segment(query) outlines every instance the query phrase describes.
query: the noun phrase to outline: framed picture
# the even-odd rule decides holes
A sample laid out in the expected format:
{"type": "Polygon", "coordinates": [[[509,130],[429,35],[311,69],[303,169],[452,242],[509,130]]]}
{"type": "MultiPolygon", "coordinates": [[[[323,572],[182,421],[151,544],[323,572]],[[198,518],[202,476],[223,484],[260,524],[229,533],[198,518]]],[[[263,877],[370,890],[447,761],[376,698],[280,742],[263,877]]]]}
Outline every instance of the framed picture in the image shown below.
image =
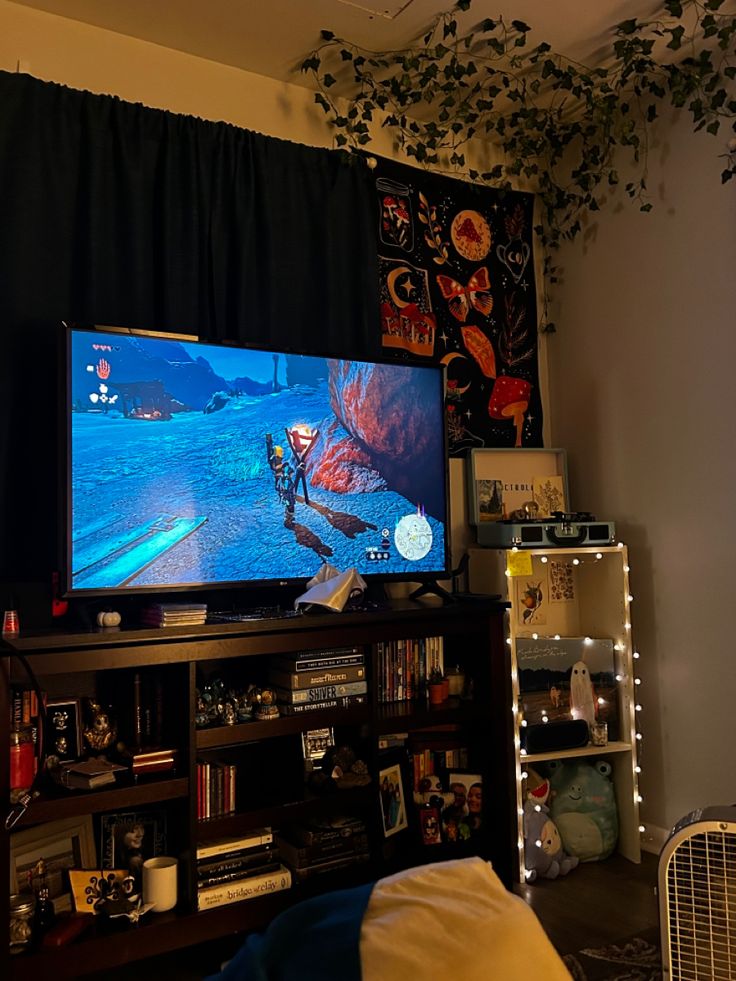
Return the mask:
{"type": "Polygon", "coordinates": [[[440,844],[442,841],[440,817],[440,811],[438,807],[430,805],[425,805],[420,808],[418,812],[421,837],[423,845],[429,845],[440,844]]]}
{"type": "Polygon", "coordinates": [[[557,638],[517,638],[516,649],[520,695],[520,711],[527,726],[544,724],[544,720],[554,721],[584,718],[589,724],[607,722],[609,739],[618,740],[619,725],[617,702],[617,684],[615,678],[615,654],[612,639],[576,638],[557,638]]]}
{"type": "Polygon", "coordinates": [[[91,817],[87,815],[48,823],[26,830],[17,832],[10,836],[10,892],[34,894],[41,884],[43,875],[56,912],[72,909],[72,899],[68,874],[70,869],[95,869],[97,861],[91,817]]]}
{"type": "Polygon", "coordinates": [[[124,870],[140,882],[143,863],[146,859],[166,853],[167,831],[166,813],[162,811],[142,811],[102,815],[100,820],[101,854],[101,867],[106,870],[124,870]]]}
{"type": "Polygon", "coordinates": [[[408,823],[401,764],[397,762],[387,765],[379,771],[379,791],[383,824],[384,836],[389,837],[408,827],[408,823]]]}
{"type": "Polygon", "coordinates": [[[83,754],[81,710],[81,703],[79,698],[48,700],[46,707],[47,716],[48,738],[46,754],[55,757],[60,761],[76,760],[83,754]]]}
{"type": "Polygon", "coordinates": [[[451,841],[466,840],[477,834],[482,825],[482,776],[477,773],[462,771],[453,771],[448,774],[448,789],[454,796],[454,802],[443,811],[442,824],[446,840],[451,841]]]}

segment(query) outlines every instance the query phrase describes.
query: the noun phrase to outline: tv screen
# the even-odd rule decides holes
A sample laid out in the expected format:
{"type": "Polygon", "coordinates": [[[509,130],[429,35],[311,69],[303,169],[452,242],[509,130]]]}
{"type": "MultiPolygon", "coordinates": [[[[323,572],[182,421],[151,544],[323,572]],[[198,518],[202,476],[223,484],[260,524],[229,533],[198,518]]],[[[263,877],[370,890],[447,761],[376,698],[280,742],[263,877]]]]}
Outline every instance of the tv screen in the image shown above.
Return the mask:
{"type": "Polygon", "coordinates": [[[361,575],[421,581],[447,574],[449,560],[447,479],[443,401],[444,377],[439,367],[335,359],[213,344],[141,332],[69,327],[67,331],[66,382],[67,463],[66,592],[89,594],[281,583],[312,578],[326,561],[341,571],[355,567],[361,575]]]}

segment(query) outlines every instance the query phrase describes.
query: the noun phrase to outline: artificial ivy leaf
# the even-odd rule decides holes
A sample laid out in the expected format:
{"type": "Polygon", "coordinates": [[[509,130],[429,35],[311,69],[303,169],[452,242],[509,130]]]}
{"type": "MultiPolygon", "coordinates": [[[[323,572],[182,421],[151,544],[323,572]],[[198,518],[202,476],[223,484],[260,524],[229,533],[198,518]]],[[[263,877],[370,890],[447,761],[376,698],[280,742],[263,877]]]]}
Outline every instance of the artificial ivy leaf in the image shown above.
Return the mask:
{"type": "Polygon", "coordinates": [[[485,18],[481,23],[479,27],[479,32],[486,33],[491,32],[495,30],[497,26],[497,22],[490,18],[485,18]]]}
{"type": "Polygon", "coordinates": [[[449,20],[444,23],[443,28],[443,39],[445,39],[449,36],[454,37],[456,36],[457,22],[454,20],[449,20]]]}
{"type": "Polygon", "coordinates": [[[316,93],[314,97],[314,101],[319,105],[321,105],[325,112],[330,112],[330,105],[328,101],[325,96],[321,93],[316,93]]]}
{"type": "Polygon", "coordinates": [[[340,53],[342,60],[347,61],[352,60],[353,56],[351,52],[347,49],[341,49],[340,53]]]}
{"type": "Polygon", "coordinates": [[[336,144],[340,147],[346,145],[347,141],[347,137],[342,133],[336,135],[335,140],[336,144]]]}
{"type": "Polygon", "coordinates": [[[321,61],[317,55],[313,55],[304,61],[301,66],[301,71],[304,72],[310,71],[317,72],[319,69],[321,61]]]}
{"type": "Polygon", "coordinates": [[[722,172],[721,176],[722,184],[724,184],[728,181],[733,178],[736,171],[727,169],[722,172]]]}
{"type": "Polygon", "coordinates": [[[713,135],[717,134],[720,127],[720,123],[719,120],[715,120],[709,124],[706,128],[707,132],[713,135]]]}
{"type": "Polygon", "coordinates": [[[334,32],[327,30],[323,30],[319,33],[323,41],[329,41],[334,40],[335,36],[334,32]]]}
{"type": "Polygon", "coordinates": [[[650,202],[644,203],[646,204],[641,205],[639,210],[646,213],[651,211],[653,206],[650,202]]]}
{"type": "Polygon", "coordinates": [[[476,180],[479,176],[479,174],[477,170],[471,168],[470,170],[469,168],[469,176],[472,180],[476,180]]]}
{"type": "Polygon", "coordinates": [[[617,34],[630,35],[634,33],[637,27],[637,19],[632,18],[621,22],[616,27],[617,34]]]}
{"type": "Polygon", "coordinates": [[[455,3],[456,8],[462,11],[466,11],[470,9],[471,4],[471,0],[457,0],[456,5],[455,3]]]}
{"type": "Polygon", "coordinates": [[[665,0],[665,7],[669,14],[674,17],[681,17],[683,12],[681,0],[665,0]]]}
{"type": "Polygon", "coordinates": [[[671,34],[671,39],[666,46],[673,50],[678,50],[682,44],[682,39],[685,29],[681,24],[667,32],[671,34]]]}
{"type": "Polygon", "coordinates": [[[531,29],[526,23],[520,20],[512,20],[511,25],[513,28],[521,33],[528,33],[531,29]]]}
{"type": "Polygon", "coordinates": [[[335,84],[336,80],[330,73],[326,73],[323,78],[323,83],[326,87],[330,87],[335,84]]]}

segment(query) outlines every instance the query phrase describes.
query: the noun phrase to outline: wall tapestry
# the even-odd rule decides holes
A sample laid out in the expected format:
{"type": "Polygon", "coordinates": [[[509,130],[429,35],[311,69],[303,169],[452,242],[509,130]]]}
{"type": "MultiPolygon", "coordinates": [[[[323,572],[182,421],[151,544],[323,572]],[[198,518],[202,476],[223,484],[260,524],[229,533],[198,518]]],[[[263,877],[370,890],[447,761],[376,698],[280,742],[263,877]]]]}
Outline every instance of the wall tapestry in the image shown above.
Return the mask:
{"type": "Polygon", "coordinates": [[[501,192],[378,158],[375,177],[378,236],[382,344],[385,354],[447,365],[446,415],[450,456],[463,456],[470,447],[542,446],[542,410],[538,379],[536,288],[532,252],[533,195],[521,192],[501,192]]]}

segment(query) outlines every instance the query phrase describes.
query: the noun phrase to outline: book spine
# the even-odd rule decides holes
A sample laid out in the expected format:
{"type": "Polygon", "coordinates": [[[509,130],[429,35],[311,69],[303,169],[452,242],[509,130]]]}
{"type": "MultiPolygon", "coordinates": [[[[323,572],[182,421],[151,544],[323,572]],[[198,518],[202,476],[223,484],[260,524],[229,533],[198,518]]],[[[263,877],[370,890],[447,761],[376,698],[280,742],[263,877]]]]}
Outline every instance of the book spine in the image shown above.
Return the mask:
{"type": "Polygon", "coordinates": [[[307,671],[319,671],[332,668],[345,668],[351,666],[359,666],[365,663],[364,654],[352,653],[341,656],[329,657],[314,657],[308,660],[304,660],[281,658],[276,659],[273,663],[275,668],[282,671],[299,673],[307,671]]]}
{"type": "Polygon", "coordinates": [[[349,856],[360,851],[368,851],[368,838],[366,833],[357,833],[352,835],[316,842],[311,845],[296,845],[283,839],[278,840],[279,853],[283,859],[291,864],[302,865],[309,862],[328,860],[342,856],[349,856]]]}
{"type": "Polygon", "coordinates": [[[345,684],[328,685],[299,690],[276,689],[278,700],[289,703],[298,704],[309,702],[321,702],[345,696],[363,694],[367,693],[367,681],[359,681],[345,684]]]}
{"type": "Polygon", "coordinates": [[[365,665],[353,665],[348,667],[313,671],[293,672],[287,672],[271,670],[270,675],[271,683],[282,688],[292,690],[301,690],[328,685],[343,684],[366,680],[366,672],[365,665]]]}
{"type": "Polygon", "coordinates": [[[273,834],[269,829],[241,838],[223,841],[213,842],[209,845],[204,845],[197,848],[197,860],[219,856],[223,858],[236,854],[241,854],[251,849],[259,848],[273,843],[273,834]]]}
{"type": "Polygon", "coordinates": [[[283,655],[280,659],[285,661],[292,660],[299,662],[303,662],[311,660],[320,660],[324,658],[336,658],[349,657],[359,655],[362,657],[362,653],[359,647],[345,647],[341,648],[333,648],[324,650],[299,652],[292,656],[283,655]]]}
{"type": "Polygon", "coordinates": [[[297,704],[283,704],[278,707],[282,715],[292,715],[315,710],[337,708],[349,708],[366,702],[366,696],[358,694],[345,696],[321,702],[312,702],[297,704]]]}
{"type": "Polygon", "coordinates": [[[275,861],[279,855],[273,845],[268,845],[244,854],[237,854],[232,857],[218,857],[197,861],[197,874],[202,877],[229,872],[246,870],[275,861]]]}
{"type": "Polygon", "coordinates": [[[275,859],[274,861],[255,866],[250,869],[246,868],[218,873],[205,876],[198,878],[198,888],[205,888],[225,883],[238,881],[261,876],[278,871],[281,867],[281,862],[275,859]]]}
{"type": "Polygon", "coordinates": [[[288,868],[281,866],[278,871],[230,883],[208,887],[198,890],[197,901],[198,910],[205,910],[277,892],[290,888],[292,883],[292,875],[288,868]]]}

